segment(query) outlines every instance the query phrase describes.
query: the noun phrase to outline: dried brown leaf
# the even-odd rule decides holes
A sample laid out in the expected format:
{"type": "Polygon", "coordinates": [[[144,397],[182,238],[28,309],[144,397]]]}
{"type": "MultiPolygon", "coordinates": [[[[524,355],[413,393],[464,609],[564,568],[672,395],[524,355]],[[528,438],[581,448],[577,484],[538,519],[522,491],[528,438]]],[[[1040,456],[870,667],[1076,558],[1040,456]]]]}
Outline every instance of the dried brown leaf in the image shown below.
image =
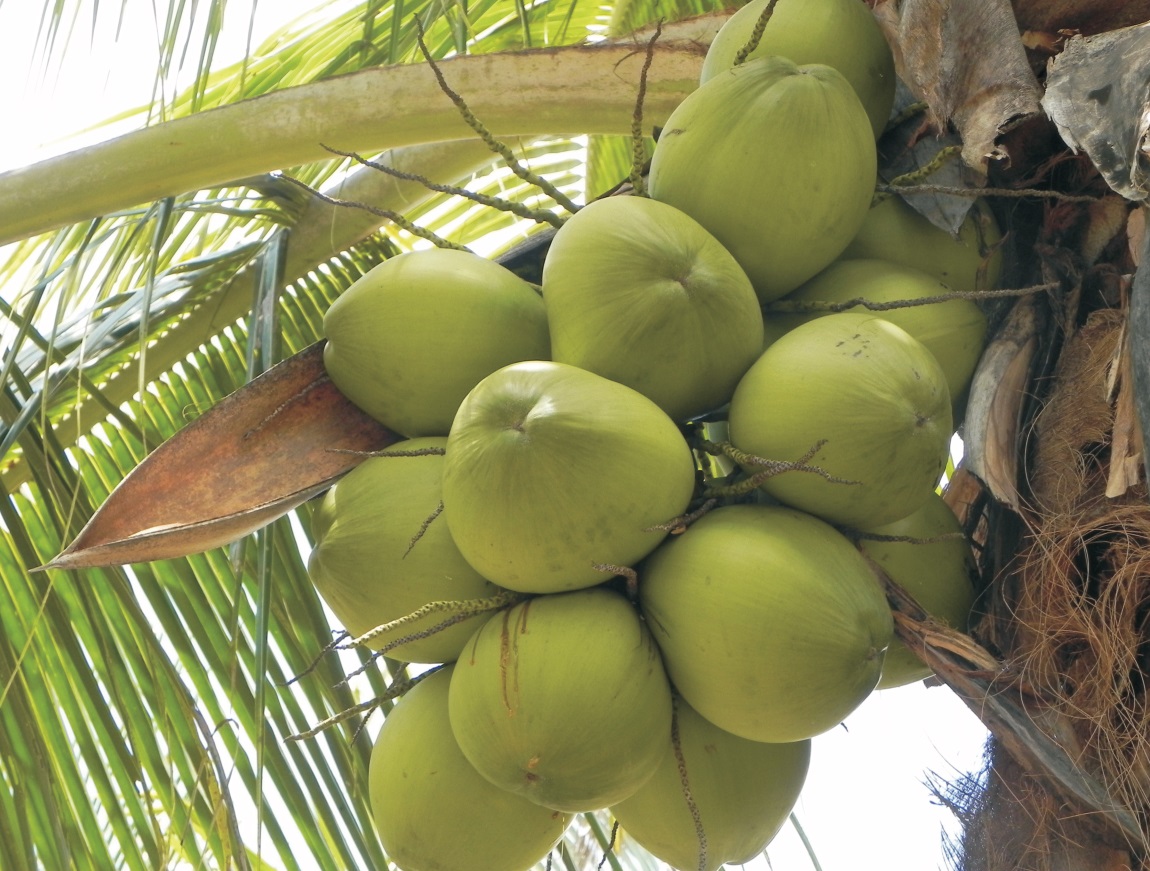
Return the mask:
{"type": "Polygon", "coordinates": [[[1126,231],[1127,232],[1128,248],[1132,261],[1137,268],[1140,264],[1142,250],[1145,242],[1146,228],[1145,214],[1143,209],[1135,209],[1129,215],[1126,231]]]}
{"type": "Polygon", "coordinates": [[[947,482],[943,495],[943,499],[964,528],[970,525],[972,514],[982,502],[982,495],[985,485],[965,467],[965,460],[954,472],[947,482]]]}
{"type": "Polygon", "coordinates": [[[332,482],[362,461],[363,456],[352,452],[376,451],[400,438],[356,408],[333,386],[323,367],[322,342],[282,362],[220,402],[159,447],[123,480],[90,520],[75,540],[44,568],[78,568],[140,562],[184,556],[229,543],[262,526],[330,486],[332,482]]]}
{"type": "Polygon", "coordinates": [[[1143,456],[1142,452],[1143,438],[1135,406],[1135,398],[1130,370],[1131,360],[1128,351],[1124,350],[1120,366],[1123,373],[1119,382],[1107,485],[1105,493],[1108,498],[1118,498],[1140,483],[1143,471],[1143,456]]]}
{"type": "Polygon", "coordinates": [[[1041,90],[1028,62],[1009,0],[880,0],[874,8],[895,54],[897,73],[920,98],[927,102],[940,130],[952,120],[963,139],[963,161],[984,173],[988,159],[1009,159],[1009,155],[996,143],[1001,133],[1015,121],[1039,113],[1041,90]]]}
{"type": "Polygon", "coordinates": [[[1014,12],[1020,29],[1027,31],[1044,31],[1054,33],[1061,31],[1074,31],[1084,34],[1092,34],[1129,26],[1150,20],[1150,0],[1013,0],[1014,12]]]}
{"type": "Polygon", "coordinates": [[[1088,37],[1076,37],[1069,40],[1064,49],[1049,65],[1043,107],[1057,126],[1064,141],[1073,149],[1085,151],[1112,189],[1129,200],[1144,200],[1150,192],[1150,173],[1147,169],[1147,151],[1150,146],[1150,114],[1146,96],[1150,87],[1150,23],[1088,37]]]}
{"type": "Polygon", "coordinates": [[[1017,448],[1021,408],[1029,390],[1031,365],[1038,346],[1038,322],[1037,307],[1033,297],[1023,297],[1016,303],[1003,327],[985,349],[973,379],[965,419],[965,466],[985,483],[994,497],[1018,511],[1020,506],[1017,448]]]}
{"type": "Polygon", "coordinates": [[[1126,230],[1131,207],[1128,201],[1118,195],[1108,195],[1088,205],[1086,211],[1088,221],[1078,246],[1084,263],[1092,265],[1098,261],[1116,236],[1126,230]]]}

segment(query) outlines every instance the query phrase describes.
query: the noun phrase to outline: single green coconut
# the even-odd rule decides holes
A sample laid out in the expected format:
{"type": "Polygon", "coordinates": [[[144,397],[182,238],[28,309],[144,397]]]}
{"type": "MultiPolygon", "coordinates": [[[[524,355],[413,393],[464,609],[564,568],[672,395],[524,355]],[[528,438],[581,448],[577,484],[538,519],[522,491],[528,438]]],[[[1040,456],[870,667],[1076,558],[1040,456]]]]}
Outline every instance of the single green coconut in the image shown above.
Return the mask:
{"type": "Polygon", "coordinates": [[[893,622],[883,591],[873,571],[851,542],[824,522],[801,512],[774,506],[747,504],[717,508],[694,523],[687,531],[662,545],[643,565],[639,588],[642,611],[661,651],[667,672],[679,693],[700,714],[720,728],[753,742],[799,742],[836,726],[868,696],[879,680],[885,651],[892,641],[893,622]]]}
{"type": "Polygon", "coordinates": [[[444,514],[456,546],[478,573],[504,587],[524,592],[549,593],[591,586],[610,578],[612,573],[596,566],[630,566],[654,549],[668,532],[658,527],[685,512],[694,489],[695,469],[692,453],[675,424],[654,402],[628,387],[567,364],[536,361],[511,365],[482,380],[462,403],[448,438],[443,484],[444,514]]]}
{"type": "MultiPolygon", "coordinates": [[[[985,344],[987,318],[973,301],[965,299],[950,299],[944,302],[885,310],[875,313],[902,328],[931,351],[942,367],[952,399],[959,401],[965,396],[985,344]]],[[[878,259],[840,259],[787,296],[787,301],[843,303],[857,298],[876,303],[917,300],[948,294],[952,289],[929,274],[914,268],[878,259]]],[[[808,314],[776,314],[771,317],[792,327],[820,316],[819,312],[808,314]]],[[[848,310],[863,313],[865,308],[860,305],[848,310]]],[[[955,407],[955,420],[959,416],[955,407]]]]}
{"type": "Polygon", "coordinates": [[[452,727],[465,757],[492,783],[541,805],[565,811],[592,811],[624,800],[650,778],[670,748],[671,691],[656,646],[628,600],[604,587],[531,599],[491,618],[476,634],[457,663],[451,682],[450,715],[452,727]]]}
{"type": "MultiPolygon", "coordinates": [[[[880,541],[863,537],[860,541],[861,550],[913,597],[929,614],[958,631],[967,632],[970,612],[975,600],[973,554],[957,518],[940,495],[933,493],[921,508],[904,519],[864,531],[878,535],[910,538],[918,541],[880,541]]],[[[927,677],[933,672],[900,639],[888,651],[878,688],[883,689],[902,686],[927,677]]]]}
{"type": "MultiPolygon", "coordinates": [[[[756,49],[746,57],[752,59],[773,55],[783,56],[798,64],[825,64],[838,70],[853,87],[867,113],[875,138],[881,134],[890,116],[895,96],[896,78],[892,53],[870,8],[858,0],[778,0],[756,49]]],[[[709,47],[700,78],[702,83],[733,66],[737,55],[748,42],[769,0],[753,0],[728,19],[709,47]]]]}
{"type": "Polygon", "coordinates": [[[725,864],[740,865],[761,854],[788,818],[806,779],[812,742],[766,743],[739,738],[711,724],[680,698],[675,697],[675,741],[653,776],[634,795],[610,809],[624,831],[654,856],[676,868],[705,871],[715,871],[725,864]]]}
{"type": "MultiPolygon", "coordinates": [[[[788,463],[804,462],[810,469],[785,469],[763,481],[762,489],[782,502],[832,522],[858,528],[893,522],[919,509],[940,478],[947,459],[952,428],[951,406],[945,375],[933,354],[904,330],[877,315],[847,312],[819,317],[788,332],[769,346],[740,382],[729,408],[730,441],[739,449],[757,458],[788,463]]],[[[747,466],[751,472],[764,467],[747,466]]]]}
{"type": "Polygon", "coordinates": [[[335,386],[365,412],[405,436],[446,436],[459,403],[477,382],[500,367],[517,361],[548,358],[549,348],[546,315],[541,297],[530,285],[500,265],[469,252],[434,248],[395,256],[369,271],[334,301],[324,317],[324,364],[335,386]]]}
{"type": "Polygon", "coordinates": [[[960,228],[957,239],[938,227],[898,196],[890,196],[881,199],[871,207],[857,234],[841,255],[845,259],[874,258],[898,263],[924,271],[956,290],[978,290],[997,287],[1002,272],[1001,232],[988,206],[981,200],[976,201],[960,228]]]}
{"type": "Polygon", "coordinates": [[[712,233],[734,256],[752,281],[761,302],[768,302],[789,292],[832,262],[857,233],[870,206],[876,179],[875,143],[870,123],[856,94],[841,73],[819,63],[800,67],[785,58],[766,56],[715,75],[684,100],[667,120],[654,151],[649,180],[650,195],[687,213],[712,233]]]}
{"type": "Polygon", "coordinates": [[[553,239],[543,268],[543,289],[554,360],[574,365],[631,387],[653,400],[672,418],[680,421],[728,403],[737,381],[761,352],[762,320],[758,299],[748,277],[727,250],[696,221],[671,206],[644,197],[618,196],[591,202],[566,222],[553,239]]]}
{"type": "Polygon", "coordinates": [[[474,871],[480,869],[523,871],[543,859],[557,842],[572,819],[570,814],[545,808],[496,787],[476,772],[461,752],[451,730],[448,709],[450,667],[427,677],[406,693],[388,715],[373,748],[369,770],[369,795],[377,830],[388,859],[404,871],[474,871]]]}
{"type": "MultiPolygon", "coordinates": [[[[307,564],[311,580],[336,617],[353,636],[359,636],[383,624],[406,616],[430,603],[471,600],[492,596],[500,590],[480,576],[459,553],[442,518],[435,518],[441,502],[442,455],[371,457],[331,487],[312,517],[315,545],[307,564]]],[[[453,661],[485,617],[474,617],[425,637],[389,650],[388,655],[401,661],[440,662],[453,661]]],[[[443,609],[371,640],[368,645],[377,649],[409,635],[426,632],[458,613],[443,609]]],[[[390,449],[392,453],[444,448],[446,438],[421,438],[403,442],[390,449]]]]}

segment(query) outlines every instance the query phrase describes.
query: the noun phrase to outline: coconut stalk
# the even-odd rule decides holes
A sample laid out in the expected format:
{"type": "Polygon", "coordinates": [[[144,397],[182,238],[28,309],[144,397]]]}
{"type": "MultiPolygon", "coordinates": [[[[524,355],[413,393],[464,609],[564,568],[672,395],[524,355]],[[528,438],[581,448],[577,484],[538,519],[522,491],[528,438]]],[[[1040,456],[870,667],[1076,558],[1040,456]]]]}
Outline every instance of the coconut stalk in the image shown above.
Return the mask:
{"type": "MultiPolygon", "coordinates": [[[[135,131],[105,142],[0,175],[0,244],[185,192],[219,187],[243,178],[332,158],[324,146],[369,154],[409,146],[474,138],[426,64],[381,67],[291,88],[135,131]]],[[[630,45],[584,45],[453,58],[442,63],[442,73],[494,136],[505,139],[530,135],[629,134],[643,54],[630,45]]],[[[660,124],[696,85],[705,47],[694,43],[666,42],[655,45],[644,110],[649,124],[660,124]]]]}

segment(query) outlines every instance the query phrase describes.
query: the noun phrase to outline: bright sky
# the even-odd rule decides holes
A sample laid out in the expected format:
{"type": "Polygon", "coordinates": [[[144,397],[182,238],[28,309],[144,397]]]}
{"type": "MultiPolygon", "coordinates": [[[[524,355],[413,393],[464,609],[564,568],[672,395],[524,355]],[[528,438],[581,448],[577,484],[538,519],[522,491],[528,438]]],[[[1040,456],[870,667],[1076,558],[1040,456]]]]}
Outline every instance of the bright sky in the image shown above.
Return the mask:
{"type": "MultiPolygon", "coordinates": [[[[941,846],[941,829],[957,830],[950,813],[936,805],[923,782],[931,771],[948,778],[980,768],[985,732],[980,723],[948,689],[916,686],[876,693],[843,726],[815,740],[808,784],[796,810],[824,871],[927,871],[946,867],[941,846]]],[[[57,75],[46,81],[41,74],[44,56],[37,38],[42,4],[24,0],[0,2],[0,82],[0,117],[7,119],[0,143],[0,172],[68,150],[64,139],[113,115],[146,103],[151,100],[158,39],[152,8],[161,5],[142,0],[128,1],[119,40],[115,36],[120,4],[101,3],[96,37],[89,38],[92,0],[85,3],[57,75]]],[[[266,0],[257,6],[252,42],[254,46],[288,21],[320,4],[317,0],[266,0]]],[[[224,32],[232,38],[217,49],[219,66],[242,57],[252,0],[231,0],[224,32]]],[[[812,866],[798,837],[788,825],[768,851],[775,871],[808,871],[812,866]]],[[[107,128],[78,140],[86,143],[122,130],[107,128]]],[[[176,82],[179,87],[190,81],[191,69],[176,82]]],[[[342,8],[349,3],[339,0],[331,5],[342,8]]],[[[765,861],[747,867],[766,868],[765,861]]]]}

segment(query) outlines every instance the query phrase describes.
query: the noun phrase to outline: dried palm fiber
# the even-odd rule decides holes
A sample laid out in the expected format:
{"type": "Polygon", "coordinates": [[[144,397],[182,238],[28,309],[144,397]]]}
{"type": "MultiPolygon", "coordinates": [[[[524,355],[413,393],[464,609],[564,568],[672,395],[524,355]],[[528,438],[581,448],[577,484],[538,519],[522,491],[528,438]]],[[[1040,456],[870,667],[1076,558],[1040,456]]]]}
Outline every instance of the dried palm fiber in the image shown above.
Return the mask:
{"type": "MultiPolygon", "coordinates": [[[[996,579],[995,604],[974,634],[997,650],[1007,664],[1020,705],[1066,751],[1078,768],[1100,781],[1117,804],[1130,808],[1144,821],[1150,805],[1150,702],[1146,699],[1150,672],[1150,507],[1142,484],[1107,498],[1116,423],[1122,428],[1130,392],[1122,377],[1125,312],[1108,309],[1095,312],[1065,343],[1030,444],[1028,529],[1017,557],[996,579]]],[[[999,746],[991,745],[988,767],[973,789],[970,782],[955,784],[943,796],[964,822],[960,867],[967,871],[1078,871],[1141,867],[1123,843],[1110,837],[1078,808],[1067,806],[999,746]]],[[[1121,451],[1115,462],[1128,460],[1121,451]]]]}
{"type": "Polygon", "coordinates": [[[1076,513],[1087,506],[1080,503],[1097,500],[1094,477],[1105,470],[1099,466],[1105,458],[1101,450],[1109,441],[1114,422],[1114,413],[1109,388],[1111,369],[1116,364],[1125,316],[1120,310],[1105,309],[1093,313],[1067,343],[1058,361],[1052,391],[1035,423],[1036,444],[1030,474],[1029,487],[1037,514],[1051,516],[1076,513]]]}
{"type": "Polygon", "coordinates": [[[988,748],[982,771],[948,783],[934,782],[932,786],[943,802],[963,824],[962,841],[947,840],[943,850],[952,867],[968,871],[1127,871],[1131,868],[1126,849],[1102,846],[1083,838],[1083,829],[1071,810],[1060,804],[1052,795],[1043,780],[1028,772],[998,745],[992,743],[988,748]]]}
{"type": "Polygon", "coordinates": [[[1037,441],[1031,486],[1037,510],[1029,545],[1020,558],[1013,604],[1015,633],[1012,658],[1018,664],[1025,684],[1072,723],[1085,765],[1099,776],[1116,798],[1134,808],[1150,805],[1150,705],[1147,698],[1150,662],[1150,507],[1141,488],[1114,499],[1106,498],[1110,438],[1115,422],[1111,370],[1118,365],[1125,313],[1115,310],[1096,312],[1069,342],[1060,360],[1053,392],[1036,424],[1037,441]]]}

